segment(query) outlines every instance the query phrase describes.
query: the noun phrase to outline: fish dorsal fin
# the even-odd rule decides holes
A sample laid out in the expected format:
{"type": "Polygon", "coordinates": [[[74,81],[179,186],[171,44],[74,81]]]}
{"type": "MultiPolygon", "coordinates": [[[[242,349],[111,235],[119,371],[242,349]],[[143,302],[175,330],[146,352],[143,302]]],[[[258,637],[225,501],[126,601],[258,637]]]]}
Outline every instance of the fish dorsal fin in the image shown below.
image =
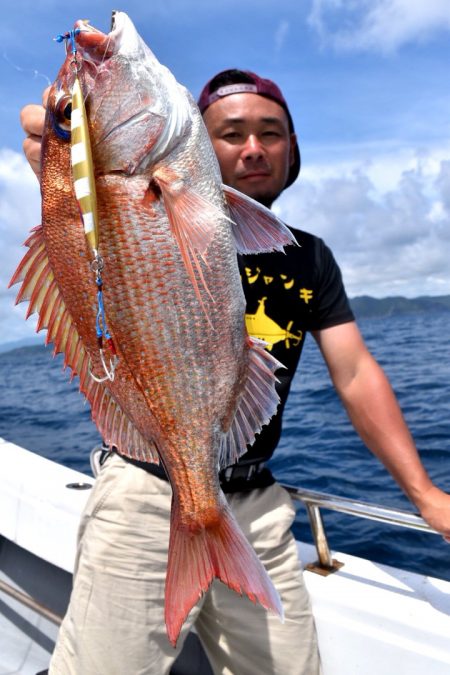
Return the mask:
{"type": "Polygon", "coordinates": [[[221,209],[191,188],[185,180],[169,168],[161,167],[153,174],[154,179],[161,191],[165,208],[172,232],[178,245],[186,270],[200,300],[201,301],[198,279],[210,296],[211,294],[204,279],[202,268],[202,262],[207,265],[206,252],[217,231],[218,220],[229,217],[221,209]]]}
{"type": "Polygon", "coordinates": [[[71,371],[71,378],[79,376],[79,388],[91,405],[92,417],[107,444],[118,448],[121,453],[144,461],[159,462],[155,445],[145,440],[122,410],[109,390],[101,383],[94,381],[90,375],[91,364],[89,355],[70,316],[56,282],[47,255],[42,227],[34,229],[26,244],[29,248],[19,265],[8,286],[23,282],[16,299],[16,303],[29,300],[27,318],[36,311],[39,316],[36,331],[47,328],[46,344],[52,342],[54,346],[54,355],[64,353],[64,368],[69,367],[71,371]]]}
{"type": "Polygon", "coordinates": [[[276,251],[283,252],[286,245],[297,244],[295,237],[286,225],[271,211],[261,204],[231,187],[223,185],[223,190],[230,212],[233,232],[238,253],[245,254],[276,251]]]}
{"type": "Polygon", "coordinates": [[[225,468],[236,462],[248,449],[255,439],[255,435],[261,431],[263,425],[267,424],[275,413],[280,400],[274,385],[279,381],[275,375],[275,370],[285,367],[266,350],[264,341],[248,336],[247,341],[249,352],[249,366],[247,380],[244,387],[233,419],[229,428],[224,431],[221,441],[219,460],[220,468],[225,468]]]}

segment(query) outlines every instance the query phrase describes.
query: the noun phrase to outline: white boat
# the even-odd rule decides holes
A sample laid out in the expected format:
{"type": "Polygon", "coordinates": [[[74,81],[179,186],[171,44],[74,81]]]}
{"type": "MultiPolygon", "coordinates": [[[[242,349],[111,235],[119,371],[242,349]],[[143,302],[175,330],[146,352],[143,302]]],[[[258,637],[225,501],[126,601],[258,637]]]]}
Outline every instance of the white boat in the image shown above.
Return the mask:
{"type": "MultiPolygon", "coordinates": [[[[305,570],[305,578],[313,603],[324,675],[448,675],[450,671],[450,582],[405,571],[339,552],[330,552],[321,524],[320,509],[325,507],[404,526],[430,531],[429,527],[416,515],[289,488],[293,496],[307,505],[317,548],[298,541],[299,555],[305,570]]],[[[69,598],[79,517],[94,481],[92,477],[64,467],[0,438],[0,646],[0,675],[35,675],[47,669],[61,619],[69,598]]],[[[192,636],[173,669],[173,674],[207,675],[210,671],[204,655],[198,648],[198,641],[192,636]]]]}

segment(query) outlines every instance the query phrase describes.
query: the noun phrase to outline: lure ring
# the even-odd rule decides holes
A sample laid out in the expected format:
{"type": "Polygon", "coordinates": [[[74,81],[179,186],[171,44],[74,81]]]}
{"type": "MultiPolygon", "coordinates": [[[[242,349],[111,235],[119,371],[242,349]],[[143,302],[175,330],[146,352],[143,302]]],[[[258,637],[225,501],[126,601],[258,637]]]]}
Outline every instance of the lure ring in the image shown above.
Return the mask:
{"type": "Polygon", "coordinates": [[[97,255],[93,261],[91,263],[91,270],[97,275],[103,271],[104,267],[104,261],[102,257],[98,255],[97,255]]]}
{"type": "Polygon", "coordinates": [[[71,65],[73,71],[76,75],[81,71],[82,67],[82,63],[77,59],[75,54],[74,53],[74,58],[70,61],[70,65],[71,65]]]}

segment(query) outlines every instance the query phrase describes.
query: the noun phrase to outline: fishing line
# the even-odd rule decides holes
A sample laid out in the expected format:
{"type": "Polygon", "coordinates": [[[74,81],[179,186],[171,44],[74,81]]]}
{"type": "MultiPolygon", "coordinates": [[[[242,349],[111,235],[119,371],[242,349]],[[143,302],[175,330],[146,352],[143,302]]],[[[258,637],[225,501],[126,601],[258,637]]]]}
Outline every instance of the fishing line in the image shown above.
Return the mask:
{"type": "MultiPolygon", "coordinates": [[[[105,47],[104,53],[98,65],[92,61],[89,61],[90,64],[95,67],[96,73],[93,79],[91,89],[91,91],[94,87],[99,76],[106,73],[111,80],[111,75],[108,69],[102,67],[105,62],[108,49],[112,39],[110,34],[108,34],[107,41],[105,47]]],[[[84,100],[85,102],[89,94],[89,91],[87,91],[84,100]]]]}
{"type": "Polygon", "coordinates": [[[4,51],[2,57],[12,68],[21,73],[25,74],[29,73],[33,73],[34,79],[38,77],[42,77],[46,82],[47,86],[51,86],[52,82],[48,76],[42,73],[35,69],[23,68],[14,63],[8,56],[4,51]]]}

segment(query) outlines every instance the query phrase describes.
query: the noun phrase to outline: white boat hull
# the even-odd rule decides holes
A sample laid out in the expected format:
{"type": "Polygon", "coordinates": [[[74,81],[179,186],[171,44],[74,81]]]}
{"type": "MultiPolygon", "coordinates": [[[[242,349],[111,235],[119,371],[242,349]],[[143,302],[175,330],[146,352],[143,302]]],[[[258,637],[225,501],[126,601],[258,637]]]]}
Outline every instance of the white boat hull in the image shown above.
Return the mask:
{"type": "MultiPolygon", "coordinates": [[[[389,675],[405,673],[409,675],[448,675],[450,671],[450,582],[408,572],[334,551],[332,556],[345,564],[340,570],[326,577],[305,570],[305,578],[312,600],[318,635],[324,675],[389,675]]],[[[66,488],[68,484],[93,483],[94,479],[45,459],[0,438],[0,463],[2,470],[0,481],[0,579],[24,591],[58,614],[63,614],[68,600],[76,546],[76,535],[80,514],[91,490],[66,488]]],[[[33,675],[47,668],[58,630],[55,624],[6,594],[0,591],[0,675],[33,675]]],[[[304,566],[316,559],[315,547],[299,542],[299,554],[304,566]]]]}

